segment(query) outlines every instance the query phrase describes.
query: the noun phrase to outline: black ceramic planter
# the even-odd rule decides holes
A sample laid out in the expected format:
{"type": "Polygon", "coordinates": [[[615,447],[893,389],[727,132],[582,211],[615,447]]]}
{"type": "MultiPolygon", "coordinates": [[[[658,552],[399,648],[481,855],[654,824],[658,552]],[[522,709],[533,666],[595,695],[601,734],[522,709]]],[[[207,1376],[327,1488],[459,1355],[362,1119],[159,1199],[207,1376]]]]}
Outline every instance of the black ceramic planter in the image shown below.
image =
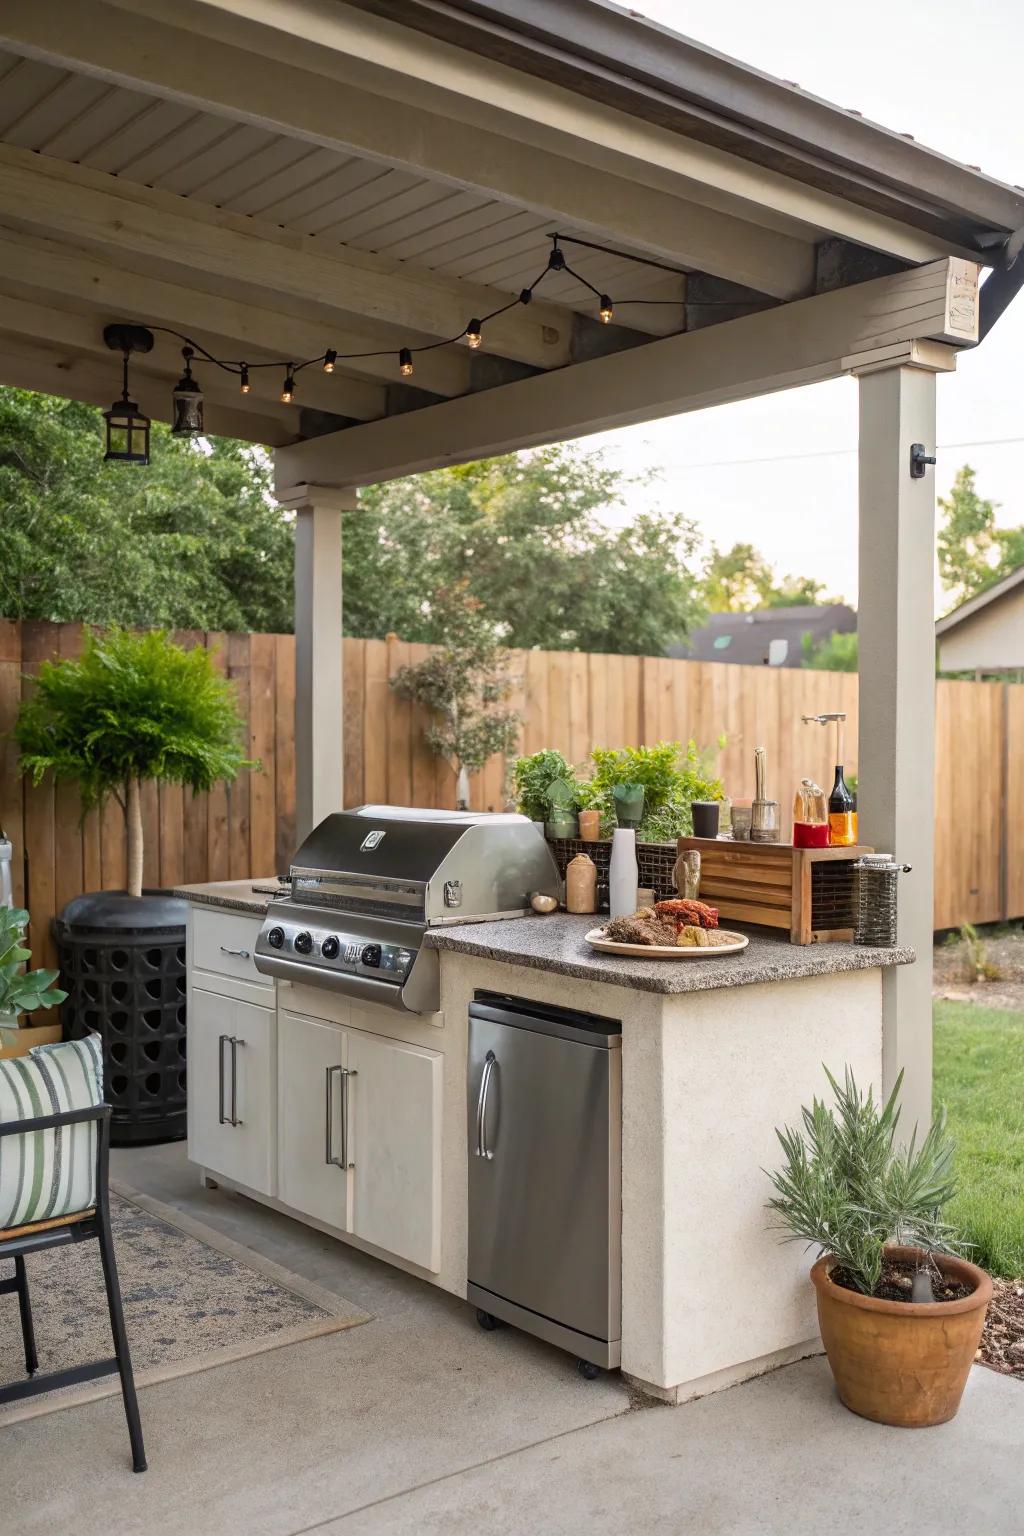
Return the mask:
{"type": "Polygon", "coordinates": [[[136,900],[122,892],[100,892],[74,898],[54,921],[62,986],[69,994],[60,1011],[66,1038],[78,1038],[97,1030],[103,1041],[107,1100],[112,1104],[111,1141],[116,1145],[182,1139],[186,1133],[186,1047],[185,900],[151,892],[136,900]]]}

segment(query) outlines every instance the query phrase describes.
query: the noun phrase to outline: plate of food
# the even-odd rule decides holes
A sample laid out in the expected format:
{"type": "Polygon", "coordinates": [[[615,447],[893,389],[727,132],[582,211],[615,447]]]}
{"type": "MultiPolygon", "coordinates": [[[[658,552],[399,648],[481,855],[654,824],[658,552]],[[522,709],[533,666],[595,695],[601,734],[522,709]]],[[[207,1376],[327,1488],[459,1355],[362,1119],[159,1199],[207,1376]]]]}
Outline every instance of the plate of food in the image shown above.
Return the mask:
{"type": "Polygon", "coordinates": [[[601,927],[590,930],[586,935],[587,942],[600,952],[646,958],[695,959],[738,953],[747,947],[749,939],[741,933],[718,928],[718,909],[696,900],[674,899],[655,903],[652,907],[641,908],[631,916],[611,919],[601,927]]]}

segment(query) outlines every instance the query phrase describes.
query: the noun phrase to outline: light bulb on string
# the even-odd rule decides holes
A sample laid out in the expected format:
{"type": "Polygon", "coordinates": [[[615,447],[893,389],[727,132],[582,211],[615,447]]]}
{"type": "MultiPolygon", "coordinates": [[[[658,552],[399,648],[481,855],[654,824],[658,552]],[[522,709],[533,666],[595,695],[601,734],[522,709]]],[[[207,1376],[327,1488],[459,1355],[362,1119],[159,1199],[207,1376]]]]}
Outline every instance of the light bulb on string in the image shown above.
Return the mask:
{"type": "Polygon", "coordinates": [[[407,347],[401,347],[399,354],[399,368],[400,374],[404,377],[412,377],[414,370],[411,350],[407,347]]]}
{"type": "Polygon", "coordinates": [[[330,374],[334,372],[338,352],[334,349],[326,349],[322,366],[325,373],[330,374]]]}
{"type": "Polygon", "coordinates": [[[251,386],[249,378],[249,372],[247,364],[243,362],[240,366],[240,392],[247,395],[251,390],[251,386]]]}
{"type": "Polygon", "coordinates": [[[472,349],[477,349],[481,346],[482,340],[482,334],[481,321],[477,318],[472,318],[469,322],[466,328],[465,335],[468,346],[472,349]]]}
{"type": "Polygon", "coordinates": [[[293,372],[294,364],[289,364],[287,373],[282,388],[280,398],[283,403],[291,403],[294,397],[295,389],[295,380],[293,372]]]}
{"type": "Polygon", "coordinates": [[[602,323],[610,323],[614,315],[614,308],[610,297],[606,294],[601,294],[599,300],[599,317],[602,323]]]}

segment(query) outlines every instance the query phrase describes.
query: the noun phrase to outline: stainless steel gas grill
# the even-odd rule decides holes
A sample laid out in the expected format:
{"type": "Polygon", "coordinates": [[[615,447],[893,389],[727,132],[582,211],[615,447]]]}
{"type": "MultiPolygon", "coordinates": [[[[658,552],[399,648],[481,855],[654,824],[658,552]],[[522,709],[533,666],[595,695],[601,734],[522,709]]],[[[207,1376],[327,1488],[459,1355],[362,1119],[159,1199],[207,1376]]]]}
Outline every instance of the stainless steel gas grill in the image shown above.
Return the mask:
{"type": "Polygon", "coordinates": [[[255,967],[265,974],[325,987],[358,998],[415,1013],[434,1013],[440,1006],[438,953],[423,942],[428,929],[441,924],[520,916],[529,911],[532,893],[561,894],[556,864],[540,831],[527,818],[514,814],[456,812],[370,805],[329,816],[312,832],[294,856],[289,893],[272,900],[256,946],[255,967]]]}

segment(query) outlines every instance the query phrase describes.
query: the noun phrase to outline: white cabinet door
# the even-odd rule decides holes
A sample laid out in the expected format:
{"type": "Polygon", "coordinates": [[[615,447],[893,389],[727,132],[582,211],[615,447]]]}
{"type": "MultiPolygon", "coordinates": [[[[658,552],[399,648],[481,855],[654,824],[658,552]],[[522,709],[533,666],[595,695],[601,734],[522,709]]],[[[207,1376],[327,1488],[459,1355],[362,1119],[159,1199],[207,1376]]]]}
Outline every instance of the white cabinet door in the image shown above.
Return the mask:
{"type": "Polygon", "coordinates": [[[440,1053],[353,1029],[348,1035],[350,1160],[354,1164],[350,1231],[366,1241],[435,1273],[440,1268],[440,1203],[442,1060],[440,1053]]]}
{"type": "Polygon", "coordinates": [[[292,1208],[342,1230],[348,1229],[350,1176],[344,1164],[351,1161],[351,1142],[346,1121],[351,1094],[345,1083],[347,1032],[337,1025],[281,1009],[279,1017],[279,1198],[292,1208]]]}
{"type": "Polygon", "coordinates": [[[274,1010],[193,987],[188,1012],[188,1155],[195,1163],[267,1195],[275,1195],[276,1149],[276,1024],[274,1010]]]}

